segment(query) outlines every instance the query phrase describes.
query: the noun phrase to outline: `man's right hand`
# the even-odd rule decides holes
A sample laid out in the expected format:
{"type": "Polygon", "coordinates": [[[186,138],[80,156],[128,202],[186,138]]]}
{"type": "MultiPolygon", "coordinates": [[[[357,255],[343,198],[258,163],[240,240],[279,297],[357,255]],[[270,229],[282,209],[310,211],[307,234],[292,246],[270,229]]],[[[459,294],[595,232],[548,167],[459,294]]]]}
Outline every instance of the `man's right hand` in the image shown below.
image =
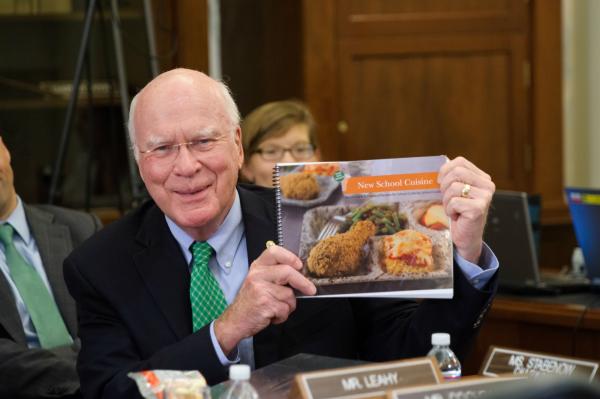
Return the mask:
{"type": "Polygon", "coordinates": [[[215,322],[214,327],[216,337],[224,353],[229,354],[242,339],[255,335],[272,323],[277,324],[285,322],[289,315],[296,309],[296,299],[293,288],[305,295],[313,295],[317,292],[315,285],[300,273],[302,262],[295,254],[280,246],[275,245],[268,248],[252,263],[247,276],[234,301],[215,322]]]}

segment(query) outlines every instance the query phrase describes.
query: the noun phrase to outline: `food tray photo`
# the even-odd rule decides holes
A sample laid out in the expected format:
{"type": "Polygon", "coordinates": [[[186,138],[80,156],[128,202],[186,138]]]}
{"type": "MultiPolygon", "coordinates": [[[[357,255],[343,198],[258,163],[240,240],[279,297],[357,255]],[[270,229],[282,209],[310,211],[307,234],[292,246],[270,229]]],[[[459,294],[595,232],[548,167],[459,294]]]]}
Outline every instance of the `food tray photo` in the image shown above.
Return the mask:
{"type": "Polygon", "coordinates": [[[441,279],[452,277],[452,248],[449,224],[438,201],[387,202],[375,203],[369,200],[358,206],[348,205],[322,206],[311,209],[304,214],[300,239],[299,257],[303,262],[303,273],[318,286],[381,281],[395,281],[441,279]],[[323,230],[328,230],[328,237],[323,237],[323,230]]]}

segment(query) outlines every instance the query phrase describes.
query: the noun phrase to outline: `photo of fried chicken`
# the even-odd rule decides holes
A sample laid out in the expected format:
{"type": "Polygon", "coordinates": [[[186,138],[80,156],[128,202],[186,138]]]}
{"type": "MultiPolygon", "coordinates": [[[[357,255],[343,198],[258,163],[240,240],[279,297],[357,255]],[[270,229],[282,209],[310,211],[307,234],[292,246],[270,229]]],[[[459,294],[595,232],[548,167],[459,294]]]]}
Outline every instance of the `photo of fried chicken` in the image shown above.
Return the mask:
{"type": "Polygon", "coordinates": [[[424,234],[414,230],[404,230],[385,237],[382,244],[383,248],[383,265],[388,274],[399,275],[405,273],[418,273],[429,272],[433,270],[433,245],[430,237],[424,234]]]}
{"type": "Polygon", "coordinates": [[[375,235],[376,227],[374,223],[369,220],[365,220],[355,223],[350,230],[344,233],[337,234],[324,239],[315,245],[310,252],[307,262],[309,272],[318,277],[324,277],[345,276],[355,274],[359,268],[364,256],[363,247],[371,237],[375,235]]]}
{"type": "Polygon", "coordinates": [[[280,184],[282,195],[287,198],[299,200],[309,200],[317,198],[320,192],[320,187],[314,175],[306,173],[291,173],[280,177],[280,184]]]}

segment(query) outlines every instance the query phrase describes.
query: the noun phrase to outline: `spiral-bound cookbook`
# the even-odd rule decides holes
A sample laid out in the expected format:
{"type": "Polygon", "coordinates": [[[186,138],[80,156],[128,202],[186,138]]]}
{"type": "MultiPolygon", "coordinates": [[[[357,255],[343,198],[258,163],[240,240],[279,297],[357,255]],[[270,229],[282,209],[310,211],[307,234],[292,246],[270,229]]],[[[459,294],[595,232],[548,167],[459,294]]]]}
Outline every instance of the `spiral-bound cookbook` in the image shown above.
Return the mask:
{"type": "Polygon", "coordinates": [[[448,159],[444,156],[422,157],[336,162],[288,163],[277,164],[274,171],[279,243],[299,256],[303,263],[303,273],[317,286],[317,296],[343,296],[425,298],[451,298],[453,294],[453,249],[450,232],[450,221],[444,210],[440,188],[437,179],[440,168],[448,159]]]}

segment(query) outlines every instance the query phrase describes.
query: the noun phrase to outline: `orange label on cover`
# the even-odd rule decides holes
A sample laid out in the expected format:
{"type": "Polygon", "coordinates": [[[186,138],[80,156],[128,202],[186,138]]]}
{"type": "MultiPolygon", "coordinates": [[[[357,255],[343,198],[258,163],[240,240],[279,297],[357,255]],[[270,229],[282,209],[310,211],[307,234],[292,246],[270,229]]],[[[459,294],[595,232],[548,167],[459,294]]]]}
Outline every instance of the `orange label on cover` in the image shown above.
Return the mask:
{"type": "Polygon", "coordinates": [[[374,176],[369,176],[351,177],[346,180],[344,194],[361,194],[383,192],[390,192],[414,190],[433,189],[438,189],[441,187],[437,181],[438,172],[424,172],[426,173],[403,174],[374,176]]]}

